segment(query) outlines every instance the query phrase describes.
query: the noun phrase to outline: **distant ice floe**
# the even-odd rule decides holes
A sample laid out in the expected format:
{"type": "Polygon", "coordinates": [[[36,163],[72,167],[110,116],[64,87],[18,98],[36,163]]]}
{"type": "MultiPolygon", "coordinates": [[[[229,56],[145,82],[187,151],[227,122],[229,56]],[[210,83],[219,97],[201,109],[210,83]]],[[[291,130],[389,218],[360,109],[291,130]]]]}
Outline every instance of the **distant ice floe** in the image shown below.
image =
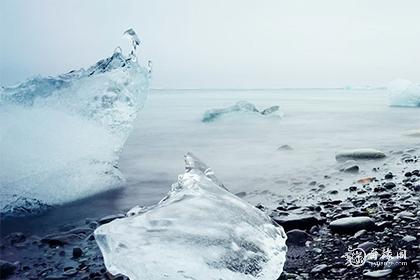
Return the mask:
{"type": "Polygon", "coordinates": [[[282,272],[287,248],[285,244],[286,236],[282,228],[274,224],[266,214],[228,191],[217,179],[211,169],[191,154],[187,154],[185,158],[186,164],[185,174],[179,176],[168,195],[157,204],[148,208],[136,207],[128,212],[127,217],[115,220],[96,229],[95,238],[101,250],[107,270],[113,274],[123,274],[134,280],[139,279],[157,280],[164,279],[182,280],[189,279],[200,279],[217,280],[221,279],[240,280],[276,280],[282,272]]]}
{"type": "Polygon", "coordinates": [[[149,88],[150,73],[130,57],[126,58],[121,52],[115,52],[112,56],[101,60],[86,70],[82,69],[54,77],[37,77],[15,86],[0,89],[0,213],[8,215],[19,215],[42,210],[49,205],[59,204],[78,199],[118,186],[124,180],[118,169],[119,154],[132,128],[132,124],[144,102],[149,88]]]}
{"type": "Polygon", "coordinates": [[[345,90],[349,90],[353,91],[358,90],[362,91],[377,90],[383,90],[387,88],[383,86],[364,85],[348,85],[343,88],[345,90]]]}
{"type": "Polygon", "coordinates": [[[404,132],[403,135],[407,136],[416,137],[420,137],[420,129],[412,129],[414,130],[409,130],[404,132]]]}
{"type": "Polygon", "coordinates": [[[390,98],[390,106],[411,107],[420,107],[420,83],[414,83],[408,80],[401,79],[397,79],[392,82],[388,87],[390,98]]]}
{"type": "Polygon", "coordinates": [[[205,112],[201,122],[212,122],[226,116],[241,114],[247,114],[257,116],[261,116],[265,117],[270,116],[275,116],[280,117],[283,115],[279,111],[279,106],[273,106],[260,111],[256,107],[254,104],[241,100],[243,101],[239,101],[234,105],[226,108],[218,109],[212,109],[205,112]]]}

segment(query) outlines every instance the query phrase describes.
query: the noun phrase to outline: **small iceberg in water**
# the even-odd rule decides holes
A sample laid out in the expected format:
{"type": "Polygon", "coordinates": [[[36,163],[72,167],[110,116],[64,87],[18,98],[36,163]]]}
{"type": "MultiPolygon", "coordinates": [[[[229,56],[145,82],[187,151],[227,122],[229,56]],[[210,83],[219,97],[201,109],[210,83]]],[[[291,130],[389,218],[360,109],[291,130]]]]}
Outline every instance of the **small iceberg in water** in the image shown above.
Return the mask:
{"type": "Polygon", "coordinates": [[[273,106],[260,111],[256,107],[255,105],[246,101],[239,101],[234,105],[226,108],[218,109],[213,109],[206,111],[202,119],[202,122],[212,122],[224,116],[232,115],[237,114],[249,114],[259,116],[272,116],[281,117],[281,114],[276,114],[279,110],[279,106],[273,106]]]}
{"type": "Polygon", "coordinates": [[[420,129],[412,129],[414,130],[409,130],[404,132],[403,135],[407,136],[416,137],[420,137],[420,129]]]}
{"type": "Polygon", "coordinates": [[[43,210],[50,205],[60,204],[85,197],[118,186],[124,180],[118,168],[119,153],[132,129],[133,122],[144,103],[149,88],[150,72],[136,62],[134,50],[127,59],[121,52],[116,52],[110,57],[101,60],[86,70],[82,69],[54,77],[37,77],[26,81],[16,86],[0,88],[0,213],[7,215],[22,215],[43,210]]]}
{"type": "Polygon", "coordinates": [[[411,82],[412,81],[401,79],[396,79],[388,86],[388,90],[390,95],[390,106],[407,107],[420,107],[420,84],[411,82]]]}
{"type": "Polygon", "coordinates": [[[286,236],[282,228],[276,224],[263,212],[232,194],[217,180],[211,169],[191,154],[187,154],[185,158],[186,166],[185,174],[179,176],[168,195],[157,204],[148,208],[137,207],[128,212],[128,216],[101,226],[95,230],[95,238],[102,252],[107,270],[113,274],[123,274],[134,280],[139,279],[157,280],[164,279],[200,279],[217,280],[221,279],[240,280],[270,280],[277,279],[283,270],[287,248],[285,244],[286,236]]]}

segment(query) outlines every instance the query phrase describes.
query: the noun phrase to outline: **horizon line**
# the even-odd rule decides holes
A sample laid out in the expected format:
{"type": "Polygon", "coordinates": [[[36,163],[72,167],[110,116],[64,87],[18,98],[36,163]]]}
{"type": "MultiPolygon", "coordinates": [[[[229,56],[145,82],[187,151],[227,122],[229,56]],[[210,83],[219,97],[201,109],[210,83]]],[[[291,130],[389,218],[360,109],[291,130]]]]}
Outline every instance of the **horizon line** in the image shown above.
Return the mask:
{"type": "Polygon", "coordinates": [[[150,88],[150,90],[167,90],[171,91],[192,90],[208,90],[221,91],[225,90],[240,91],[251,91],[255,90],[262,91],[285,90],[385,90],[388,88],[385,86],[370,86],[372,87],[356,86],[353,87],[349,86],[343,87],[287,87],[265,88],[210,88],[212,87],[206,88],[168,88],[158,87],[150,88]]]}

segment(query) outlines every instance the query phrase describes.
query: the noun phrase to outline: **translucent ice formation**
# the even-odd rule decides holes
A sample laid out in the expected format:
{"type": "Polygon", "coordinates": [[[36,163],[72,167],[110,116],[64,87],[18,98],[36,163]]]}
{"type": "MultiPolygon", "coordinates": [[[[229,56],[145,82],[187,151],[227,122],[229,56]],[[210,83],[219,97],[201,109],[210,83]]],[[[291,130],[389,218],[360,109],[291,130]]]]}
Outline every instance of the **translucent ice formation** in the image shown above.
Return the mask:
{"type": "Polygon", "coordinates": [[[390,102],[391,106],[412,107],[420,107],[420,84],[416,84],[408,80],[400,79],[395,80],[389,85],[388,90],[390,94],[390,102]]]}
{"type": "Polygon", "coordinates": [[[286,253],[285,234],[282,228],[274,224],[270,218],[263,212],[232,194],[217,180],[211,169],[191,154],[187,154],[185,158],[186,164],[186,173],[178,177],[178,182],[172,185],[172,190],[158,204],[148,208],[137,207],[128,212],[127,217],[115,220],[96,229],[95,236],[104,257],[105,264],[110,273],[127,275],[132,280],[144,279],[150,280],[171,279],[199,279],[216,280],[223,279],[236,280],[277,279],[282,271],[286,253]]]}
{"type": "Polygon", "coordinates": [[[111,57],[102,60],[86,70],[82,69],[55,77],[38,77],[24,82],[16,86],[0,89],[0,210],[2,214],[11,214],[15,215],[43,209],[45,205],[59,204],[84,197],[117,186],[123,179],[118,169],[118,156],[132,128],[132,124],[147,95],[150,73],[136,62],[116,51],[111,57]]]}
{"type": "Polygon", "coordinates": [[[131,28],[124,32],[124,36],[125,34],[130,40],[132,44],[132,50],[130,54],[131,57],[135,59],[136,59],[136,52],[137,48],[140,44],[140,41],[135,31],[131,28]]]}
{"type": "Polygon", "coordinates": [[[244,113],[262,116],[267,116],[272,115],[279,110],[279,106],[273,106],[265,109],[261,111],[257,109],[255,105],[246,101],[239,101],[234,105],[226,108],[220,109],[213,109],[206,111],[202,119],[202,122],[212,122],[222,117],[222,116],[240,113],[244,113]]]}

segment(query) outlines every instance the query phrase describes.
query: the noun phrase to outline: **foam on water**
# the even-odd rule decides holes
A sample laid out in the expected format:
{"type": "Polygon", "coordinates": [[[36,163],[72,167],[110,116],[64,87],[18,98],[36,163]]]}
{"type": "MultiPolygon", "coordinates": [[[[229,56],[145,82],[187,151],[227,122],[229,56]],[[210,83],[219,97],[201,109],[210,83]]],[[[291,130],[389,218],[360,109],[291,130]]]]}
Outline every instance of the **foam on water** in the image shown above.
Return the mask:
{"type": "Polygon", "coordinates": [[[124,180],[118,168],[119,153],[132,129],[132,124],[144,102],[148,91],[150,73],[131,58],[126,58],[121,52],[116,52],[110,57],[102,60],[86,70],[83,69],[55,77],[37,77],[13,87],[0,89],[0,208],[2,214],[18,214],[35,211],[43,205],[55,205],[78,199],[115,187],[124,180]]]}

